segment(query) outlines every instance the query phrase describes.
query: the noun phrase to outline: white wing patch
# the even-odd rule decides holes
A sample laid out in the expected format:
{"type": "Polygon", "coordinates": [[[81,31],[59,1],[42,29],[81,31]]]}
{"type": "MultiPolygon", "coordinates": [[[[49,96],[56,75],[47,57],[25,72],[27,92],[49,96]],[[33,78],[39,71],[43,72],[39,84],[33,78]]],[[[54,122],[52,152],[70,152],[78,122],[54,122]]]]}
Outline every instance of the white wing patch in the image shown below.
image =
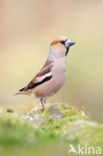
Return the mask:
{"type": "Polygon", "coordinates": [[[38,82],[40,82],[44,80],[44,79],[49,77],[52,76],[52,72],[50,72],[38,78],[38,82]]]}

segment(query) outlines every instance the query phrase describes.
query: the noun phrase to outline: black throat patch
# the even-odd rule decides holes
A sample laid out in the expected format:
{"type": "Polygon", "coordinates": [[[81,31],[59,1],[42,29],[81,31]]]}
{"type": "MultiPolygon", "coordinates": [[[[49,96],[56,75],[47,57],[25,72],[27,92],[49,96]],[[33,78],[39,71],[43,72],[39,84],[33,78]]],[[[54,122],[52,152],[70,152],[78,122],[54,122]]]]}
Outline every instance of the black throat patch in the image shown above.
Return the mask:
{"type": "Polygon", "coordinates": [[[64,55],[67,55],[69,51],[69,47],[67,48],[66,49],[66,54],[64,55]]]}

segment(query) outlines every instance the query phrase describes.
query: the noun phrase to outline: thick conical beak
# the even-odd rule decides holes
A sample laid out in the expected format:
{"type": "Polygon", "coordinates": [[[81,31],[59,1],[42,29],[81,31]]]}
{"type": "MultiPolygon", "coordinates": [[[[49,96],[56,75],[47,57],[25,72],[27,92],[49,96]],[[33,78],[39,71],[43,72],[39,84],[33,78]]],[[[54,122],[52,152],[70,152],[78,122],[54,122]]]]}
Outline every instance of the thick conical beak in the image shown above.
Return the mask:
{"type": "Polygon", "coordinates": [[[66,48],[68,48],[76,43],[72,40],[68,39],[67,40],[65,43],[66,48]]]}

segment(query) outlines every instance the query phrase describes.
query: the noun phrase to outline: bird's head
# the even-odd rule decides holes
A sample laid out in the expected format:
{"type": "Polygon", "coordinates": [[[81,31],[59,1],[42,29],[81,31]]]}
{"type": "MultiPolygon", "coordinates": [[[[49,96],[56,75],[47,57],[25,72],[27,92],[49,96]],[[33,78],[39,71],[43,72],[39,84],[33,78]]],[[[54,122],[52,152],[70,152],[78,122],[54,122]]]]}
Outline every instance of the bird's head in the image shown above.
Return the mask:
{"type": "Polygon", "coordinates": [[[51,42],[50,47],[50,54],[49,52],[50,57],[53,57],[58,58],[63,57],[67,55],[70,47],[71,46],[75,44],[76,43],[65,36],[61,36],[57,38],[51,42]]]}

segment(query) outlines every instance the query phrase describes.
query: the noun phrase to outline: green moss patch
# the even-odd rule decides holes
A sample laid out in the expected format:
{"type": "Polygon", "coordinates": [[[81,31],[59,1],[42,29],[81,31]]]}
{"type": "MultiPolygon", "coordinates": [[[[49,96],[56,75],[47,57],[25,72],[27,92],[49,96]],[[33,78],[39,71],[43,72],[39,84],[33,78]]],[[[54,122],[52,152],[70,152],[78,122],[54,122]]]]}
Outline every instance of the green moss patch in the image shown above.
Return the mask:
{"type": "Polygon", "coordinates": [[[86,116],[83,110],[79,110],[74,107],[61,105],[55,105],[43,110],[39,109],[37,110],[33,110],[24,114],[20,114],[11,109],[4,110],[0,107],[0,152],[6,151],[2,149],[8,148],[12,149],[14,151],[13,149],[24,149],[24,151],[31,149],[31,151],[38,152],[43,150],[45,154],[45,149],[48,149],[48,152],[51,148],[55,148],[57,152],[63,153],[67,154],[67,147],[69,147],[69,144],[73,144],[76,148],[78,144],[91,146],[95,146],[97,145],[103,148],[103,124],[100,124],[91,120],[88,116],[86,116]]]}

